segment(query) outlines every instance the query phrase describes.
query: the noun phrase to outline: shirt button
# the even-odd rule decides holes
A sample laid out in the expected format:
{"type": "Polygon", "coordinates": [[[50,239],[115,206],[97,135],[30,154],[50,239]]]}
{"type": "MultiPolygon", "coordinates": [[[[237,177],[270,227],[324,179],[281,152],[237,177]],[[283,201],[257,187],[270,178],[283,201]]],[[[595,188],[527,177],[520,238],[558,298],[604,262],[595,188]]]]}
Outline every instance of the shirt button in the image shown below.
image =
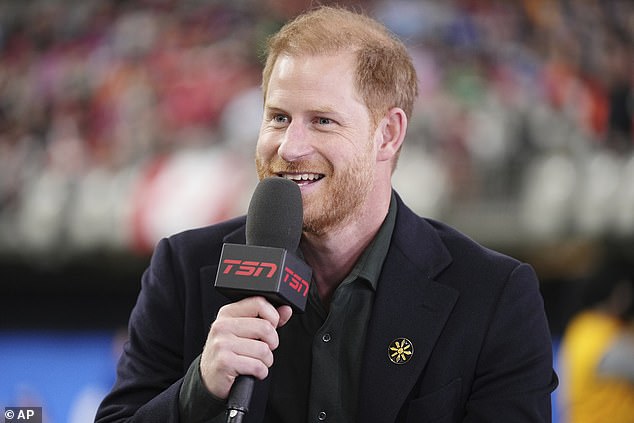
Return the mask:
{"type": "Polygon", "coordinates": [[[325,421],[327,416],[326,412],[322,411],[318,413],[318,420],[321,421],[325,421]]]}
{"type": "Polygon", "coordinates": [[[329,333],[325,333],[322,337],[322,341],[326,343],[328,343],[331,339],[331,335],[329,333]]]}

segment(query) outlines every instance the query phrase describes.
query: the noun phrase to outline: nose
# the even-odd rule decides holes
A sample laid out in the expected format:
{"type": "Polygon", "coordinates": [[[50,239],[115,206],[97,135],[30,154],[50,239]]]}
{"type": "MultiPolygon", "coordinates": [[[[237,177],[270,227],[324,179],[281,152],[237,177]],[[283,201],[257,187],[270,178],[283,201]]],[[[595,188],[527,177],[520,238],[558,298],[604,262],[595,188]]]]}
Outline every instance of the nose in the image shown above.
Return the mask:
{"type": "Polygon", "coordinates": [[[310,136],[307,128],[299,121],[293,120],[287,127],[278,150],[278,155],[287,162],[291,162],[299,160],[308,156],[312,151],[312,145],[310,141],[310,136]]]}

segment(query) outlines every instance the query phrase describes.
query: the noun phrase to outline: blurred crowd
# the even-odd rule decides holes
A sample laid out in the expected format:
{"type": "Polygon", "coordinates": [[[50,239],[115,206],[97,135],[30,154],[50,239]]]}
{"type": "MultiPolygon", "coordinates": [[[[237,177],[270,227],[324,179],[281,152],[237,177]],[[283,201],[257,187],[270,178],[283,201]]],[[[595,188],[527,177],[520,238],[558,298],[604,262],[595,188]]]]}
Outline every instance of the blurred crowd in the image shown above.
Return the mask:
{"type": "MultiPolygon", "coordinates": [[[[127,0],[88,2],[80,0],[7,0],[0,3],[0,254],[71,254],[88,250],[148,251],[160,237],[188,227],[199,226],[245,212],[255,181],[253,154],[261,112],[260,74],[262,46],[269,34],[312,2],[297,0],[269,1],[127,0]]],[[[633,71],[634,3],[626,0],[497,0],[362,0],[340,2],[366,11],[386,23],[411,49],[420,78],[420,93],[395,181],[398,191],[422,214],[458,223],[493,242],[523,234],[540,240],[572,235],[634,237],[634,188],[633,71]],[[506,223],[520,229],[509,232],[506,223]]]]}

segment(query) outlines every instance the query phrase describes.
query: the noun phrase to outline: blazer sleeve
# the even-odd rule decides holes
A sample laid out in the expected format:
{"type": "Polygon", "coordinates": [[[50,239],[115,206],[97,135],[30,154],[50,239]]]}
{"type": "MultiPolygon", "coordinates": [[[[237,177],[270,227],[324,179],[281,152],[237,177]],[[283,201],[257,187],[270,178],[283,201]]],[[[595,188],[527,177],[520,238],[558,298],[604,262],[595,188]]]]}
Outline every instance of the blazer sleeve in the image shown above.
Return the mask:
{"type": "Polygon", "coordinates": [[[480,353],[471,394],[467,402],[464,422],[551,422],[551,394],[558,384],[557,378],[552,367],[552,347],[550,334],[537,278],[532,268],[526,264],[520,264],[511,273],[500,295],[494,312],[491,317],[483,347],[480,353]]]}
{"type": "Polygon", "coordinates": [[[184,342],[185,276],[179,273],[168,239],[159,242],[152,257],[150,265],[141,278],[141,290],[129,319],[129,338],[125,345],[117,366],[117,377],[114,387],[101,403],[95,419],[95,423],[120,422],[179,422],[179,396],[184,377],[190,365],[184,358],[184,342]]]}

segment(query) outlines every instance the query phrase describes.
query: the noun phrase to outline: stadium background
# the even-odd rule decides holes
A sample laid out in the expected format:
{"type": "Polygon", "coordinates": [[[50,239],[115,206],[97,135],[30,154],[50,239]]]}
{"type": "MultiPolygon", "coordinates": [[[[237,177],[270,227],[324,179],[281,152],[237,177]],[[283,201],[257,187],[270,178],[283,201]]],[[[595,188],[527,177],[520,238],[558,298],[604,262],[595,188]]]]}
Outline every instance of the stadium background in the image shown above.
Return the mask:
{"type": "MultiPolygon", "coordinates": [[[[42,405],[47,423],[90,421],[97,403],[113,382],[115,362],[125,336],[125,325],[153,246],[162,236],[243,213],[256,183],[252,153],[260,120],[259,55],[265,37],[310,3],[302,0],[222,1],[183,0],[95,1],[67,0],[3,0],[0,11],[0,406],[42,405]]],[[[632,46],[634,7],[629,1],[526,0],[522,1],[466,0],[438,1],[376,0],[338,2],[362,9],[386,23],[410,47],[420,78],[420,94],[395,179],[396,190],[421,214],[451,223],[482,243],[531,263],[539,273],[555,347],[578,302],[578,286],[606,256],[625,253],[634,265],[634,159],[632,46]]]]}

